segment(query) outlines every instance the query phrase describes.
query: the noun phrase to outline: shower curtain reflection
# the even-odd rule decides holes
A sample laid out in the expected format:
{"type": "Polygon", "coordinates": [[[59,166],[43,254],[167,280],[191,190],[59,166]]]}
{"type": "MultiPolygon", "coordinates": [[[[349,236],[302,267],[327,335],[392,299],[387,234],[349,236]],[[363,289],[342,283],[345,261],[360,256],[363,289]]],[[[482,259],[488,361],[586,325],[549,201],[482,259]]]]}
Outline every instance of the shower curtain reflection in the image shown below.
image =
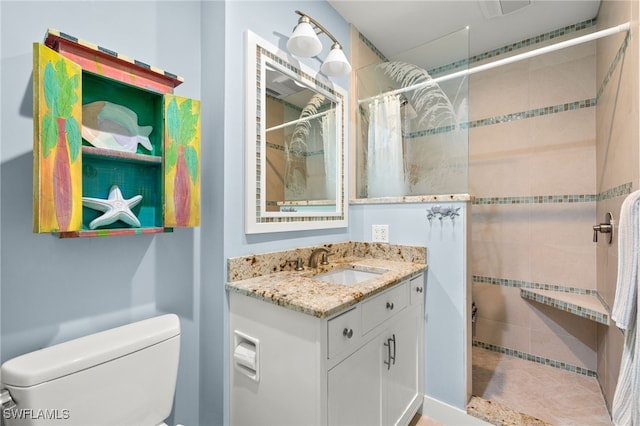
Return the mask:
{"type": "Polygon", "coordinates": [[[336,146],[336,118],[335,114],[323,116],[321,125],[322,129],[322,134],[324,157],[325,188],[326,198],[330,200],[336,199],[336,167],[337,163],[336,146]]]}
{"type": "Polygon", "coordinates": [[[395,95],[374,100],[370,105],[367,155],[367,171],[368,193],[369,197],[383,197],[404,194],[405,190],[405,181],[402,140],[402,126],[400,108],[401,106],[399,96],[395,95]]]}

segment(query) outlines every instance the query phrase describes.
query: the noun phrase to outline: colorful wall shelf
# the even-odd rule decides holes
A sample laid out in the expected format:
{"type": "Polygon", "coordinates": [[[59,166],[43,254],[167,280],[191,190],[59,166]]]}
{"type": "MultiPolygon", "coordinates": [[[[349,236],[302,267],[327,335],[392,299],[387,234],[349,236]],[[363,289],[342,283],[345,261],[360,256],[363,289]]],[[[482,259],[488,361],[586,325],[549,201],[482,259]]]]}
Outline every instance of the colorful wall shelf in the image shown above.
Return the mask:
{"type": "Polygon", "coordinates": [[[62,238],[146,234],[172,231],[176,227],[200,226],[200,101],[174,96],[173,89],[185,80],[178,76],[50,28],[45,35],[44,44],[34,43],[33,85],[34,89],[34,233],[55,233],[62,238]],[[82,197],[106,199],[113,184],[120,188],[125,199],[142,194],[142,201],[131,209],[141,224],[133,227],[121,221],[92,230],[88,224],[103,213],[83,205],[82,197]],[[151,149],[138,144],[135,152],[98,148],[82,137],[83,107],[100,101],[112,109],[98,114],[92,109],[91,122],[102,120],[108,136],[127,137],[146,136],[150,125],[152,129],[148,137],[151,149]]]}

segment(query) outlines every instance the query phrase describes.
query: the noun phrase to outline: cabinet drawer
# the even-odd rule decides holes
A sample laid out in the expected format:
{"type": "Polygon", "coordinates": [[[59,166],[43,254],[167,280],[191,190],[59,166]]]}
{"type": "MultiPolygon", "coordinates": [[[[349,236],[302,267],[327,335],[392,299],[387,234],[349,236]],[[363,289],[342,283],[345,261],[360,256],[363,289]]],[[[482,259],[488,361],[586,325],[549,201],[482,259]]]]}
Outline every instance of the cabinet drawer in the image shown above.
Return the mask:
{"type": "Polygon", "coordinates": [[[424,277],[422,274],[415,277],[410,280],[410,301],[411,305],[413,305],[422,302],[424,298],[426,286],[424,282],[424,277]]]}
{"type": "Polygon", "coordinates": [[[407,306],[409,302],[409,281],[397,285],[391,289],[362,303],[362,322],[363,334],[371,330],[407,306]]]}
{"type": "Polygon", "coordinates": [[[361,334],[361,318],[359,308],[356,307],[338,316],[333,318],[328,321],[328,334],[327,338],[328,344],[328,357],[330,358],[339,353],[349,346],[359,338],[361,334]]]}

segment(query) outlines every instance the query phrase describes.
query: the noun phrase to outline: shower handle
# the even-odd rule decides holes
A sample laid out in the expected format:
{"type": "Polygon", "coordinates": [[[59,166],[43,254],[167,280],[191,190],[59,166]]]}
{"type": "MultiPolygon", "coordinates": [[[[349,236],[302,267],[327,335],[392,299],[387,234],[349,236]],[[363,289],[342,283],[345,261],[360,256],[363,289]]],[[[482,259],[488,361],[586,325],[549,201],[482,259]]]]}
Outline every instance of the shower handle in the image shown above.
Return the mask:
{"type": "Polygon", "coordinates": [[[597,243],[598,239],[598,232],[605,233],[609,234],[609,239],[608,243],[611,244],[613,239],[613,217],[611,213],[607,212],[605,216],[605,222],[593,226],[593,242],[597,243]]]}

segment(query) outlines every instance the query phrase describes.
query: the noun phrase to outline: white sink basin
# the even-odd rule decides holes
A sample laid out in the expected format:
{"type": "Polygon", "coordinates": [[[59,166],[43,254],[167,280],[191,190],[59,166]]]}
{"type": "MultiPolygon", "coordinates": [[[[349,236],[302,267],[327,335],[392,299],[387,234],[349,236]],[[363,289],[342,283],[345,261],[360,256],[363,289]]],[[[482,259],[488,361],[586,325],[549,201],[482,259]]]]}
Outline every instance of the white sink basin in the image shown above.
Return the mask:
{"type": "Polygon", "coordinates": [[[312,276],[315,279],[335,284],[346,285],[354,285],[367,280],[378,277],[387,270],[373,271],[367,271],[350,268],[342,268],[312,276]]]}

